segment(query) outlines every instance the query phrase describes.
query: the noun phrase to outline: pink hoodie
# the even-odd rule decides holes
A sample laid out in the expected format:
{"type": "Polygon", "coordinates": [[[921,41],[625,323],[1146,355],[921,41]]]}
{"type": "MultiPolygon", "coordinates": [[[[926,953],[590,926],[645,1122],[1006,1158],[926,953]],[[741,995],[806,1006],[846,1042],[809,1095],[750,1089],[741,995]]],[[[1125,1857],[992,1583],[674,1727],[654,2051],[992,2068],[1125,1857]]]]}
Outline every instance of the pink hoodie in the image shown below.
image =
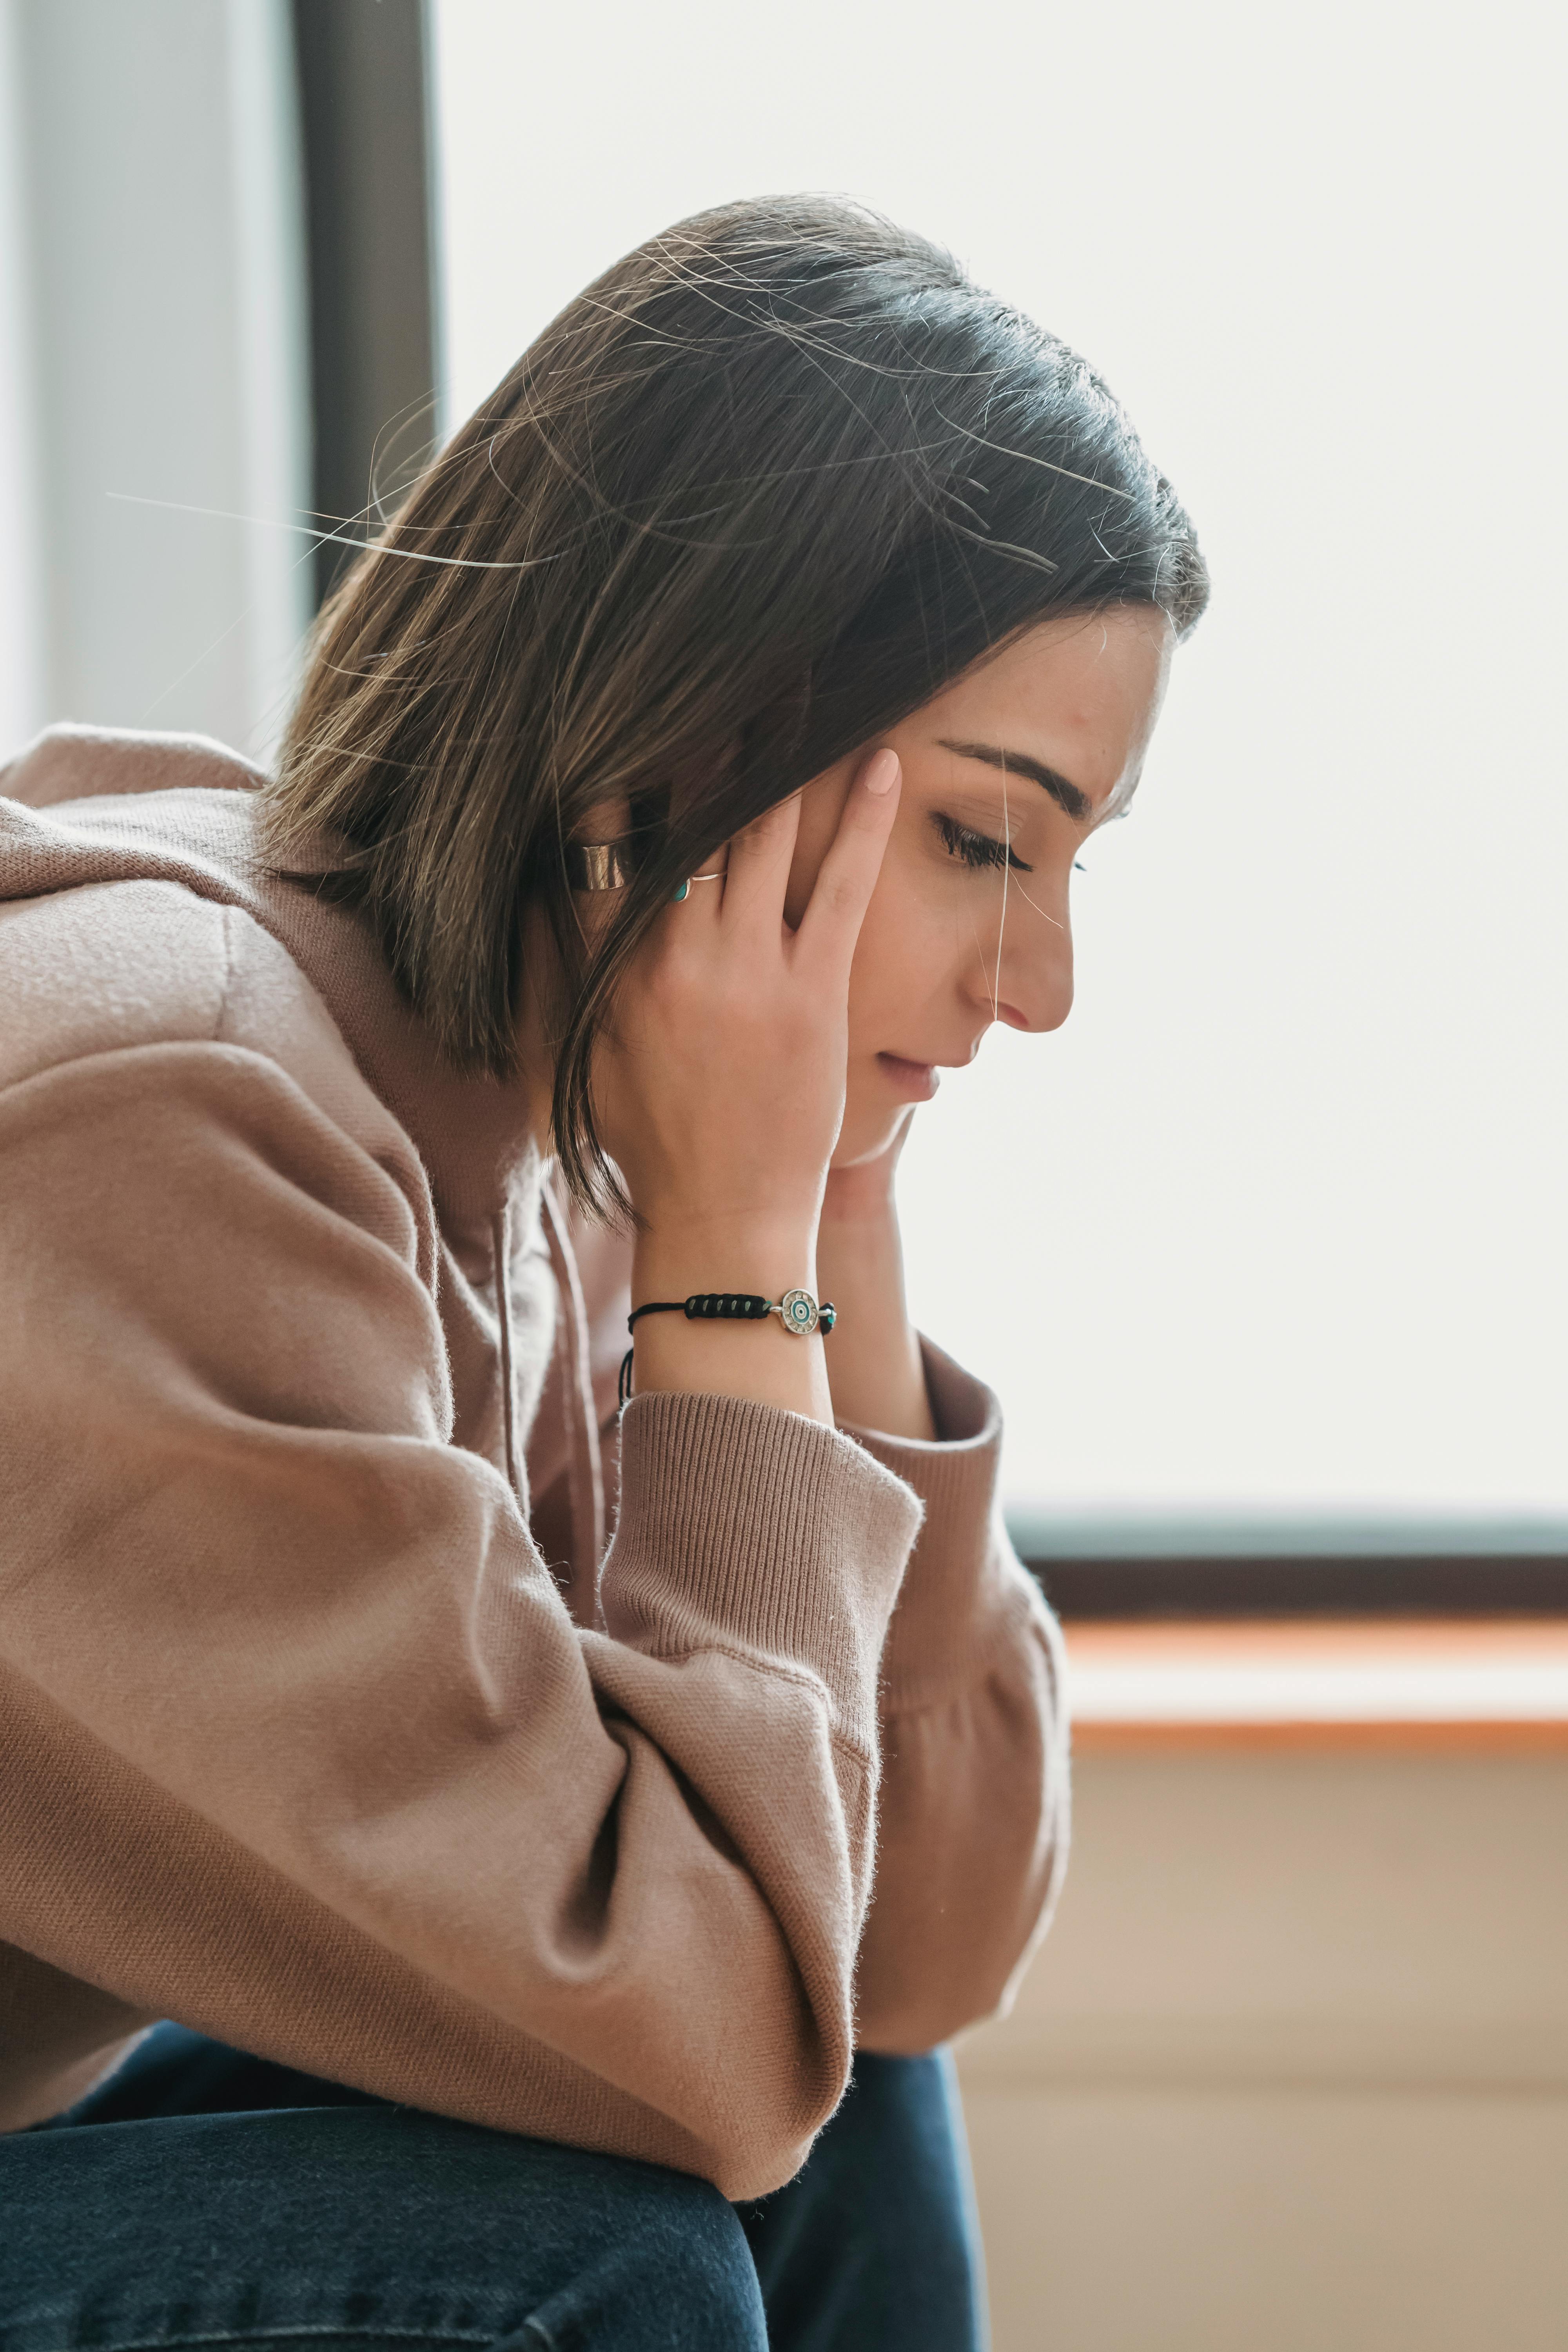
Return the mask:
{"type": "Polygon", "coordinates": [[[387,2097],[492,2126],[670,2164],[750,2197],[787,2179],[842,2092],[853,2047],[921,2049],[1001,2004],[1047,1912],[1065,1852],[1067,1772],[1056,1629],[998,1528],[994,1400],[933,1349],[927,1366],[942,1443],[853,1434],[733,1398],[651,1393],[615,1422],[605,1391],[625,1268],[601,1235],[576,1255],[518,1088],[455,1076],[399,999],[364,928],[258,868],[254,772],[213,743],[54,729],[0,774],[0,2126],[17,2127],[78,2097],[157,2016],[387,2097]],[[604,1548],[604,1454],[618,1444],[618,1511],[604,1548]]]}

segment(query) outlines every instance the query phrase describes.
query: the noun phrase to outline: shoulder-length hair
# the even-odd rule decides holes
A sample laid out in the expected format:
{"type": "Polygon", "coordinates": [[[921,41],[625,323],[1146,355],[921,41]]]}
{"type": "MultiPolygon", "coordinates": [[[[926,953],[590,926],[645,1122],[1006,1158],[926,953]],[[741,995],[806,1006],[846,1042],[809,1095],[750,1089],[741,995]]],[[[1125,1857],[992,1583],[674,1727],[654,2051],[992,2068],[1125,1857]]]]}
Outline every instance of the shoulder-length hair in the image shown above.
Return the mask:
{"type": "Polygon", "coordinates": [[[542,912],[560,952],[552,1137],[568,1184],[585,1203],[615,1197],[595,1129],[590,1058],[630,959],[679,882],[742,826],[919,707],[970,667],[1047,615],[1130,602],[1161,607],[1184,635],[1206,602],[1207,576],[1187,517],[1104,385],[1071,350],[972,282],[942,250],[844,201],[796,196],[735,204],[695,216],[633,251],[565,308],[432,463],[324,608],[268,801],[268,844],[274,865],[363,914],[401,990],[457,1066],[504,1076],[515,1068],[527,919],[542,912]],[[637,869],[591,948],[574,914],[564,847],[595,804],[625,796],[637,869]]]}

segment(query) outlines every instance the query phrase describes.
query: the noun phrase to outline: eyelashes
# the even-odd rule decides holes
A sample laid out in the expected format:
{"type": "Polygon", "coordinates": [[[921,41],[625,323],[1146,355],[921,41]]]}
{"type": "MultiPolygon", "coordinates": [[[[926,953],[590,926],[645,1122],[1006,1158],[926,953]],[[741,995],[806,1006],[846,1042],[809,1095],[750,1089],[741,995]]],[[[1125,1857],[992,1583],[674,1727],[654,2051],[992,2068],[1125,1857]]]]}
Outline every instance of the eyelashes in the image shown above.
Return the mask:
{"type": "MultiPolygon", "coordinates": [[[[1007,866],[1014,870],[1029,874],[1034,866],[1019,858],[1009,844],[960,824],[941,813],[932,813],[931,821],[938,831],[950,856],[975,870],[994,870],[1007,866]]],[[[1088,869],[1080,859],[1072,861],[1074,873],[1086,873],[1088,869]]]]}
{"type": "Polygon", "coordinates": [[[1032,866],[1018,857],[1007,843],[961,824],[942,814],[933,813],[932,821],[949,855],[973,870],[999,869],[1006,866],[1024,874],[1034,871],[1032,866]]]}

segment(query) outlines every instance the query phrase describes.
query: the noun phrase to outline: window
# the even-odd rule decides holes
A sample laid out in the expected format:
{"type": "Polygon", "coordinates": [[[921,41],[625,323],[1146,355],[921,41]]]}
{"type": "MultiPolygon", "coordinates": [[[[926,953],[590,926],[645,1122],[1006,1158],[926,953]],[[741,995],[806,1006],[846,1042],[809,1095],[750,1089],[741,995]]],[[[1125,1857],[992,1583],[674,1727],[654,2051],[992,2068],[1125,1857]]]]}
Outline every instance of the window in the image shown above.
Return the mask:
{"type": "Polygon", "coordinates": [[[1563,620],[1556,129],[1522,11],[1332,6],[1306,15],[1214,5],[1069,12],[985,0],[961,12],[829,6],[526,13],[492,0],[446,0],[437,10],[449,415],[464,414],[562,302],[629,244],[704,204],[775,187],[844,188],[934,236],[1100,365],[1194,515],[1216,581],[1213,609],[1185,651],[1133,815],[1089,845],[1078,889],[1079,1004],[1066,1030],[1044,1042],[998,1033],[918,1122],[903,1186],[912,1289],[923,1325],[1002,1391],[1015,1502],[1114,1551],[1240,1514],[1242,1552],[1310,1521],[1408,1550],[1568,1552],[1568,824],[1555,691],[1563,620]]]}

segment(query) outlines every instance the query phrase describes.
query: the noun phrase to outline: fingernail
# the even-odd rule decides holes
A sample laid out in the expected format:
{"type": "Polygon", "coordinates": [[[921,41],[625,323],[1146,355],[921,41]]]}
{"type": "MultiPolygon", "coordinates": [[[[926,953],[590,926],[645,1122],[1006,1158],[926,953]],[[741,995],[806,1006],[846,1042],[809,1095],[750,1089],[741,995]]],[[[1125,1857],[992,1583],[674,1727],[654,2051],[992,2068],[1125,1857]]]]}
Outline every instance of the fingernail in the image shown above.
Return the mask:
{"type": "Polygon", "coordinates": [[[890,790],[900,772],[897,753],[886,747],[876,754],[865,772],[864,781],[866,789],[873,794],[881,795],[890,790]]]}

